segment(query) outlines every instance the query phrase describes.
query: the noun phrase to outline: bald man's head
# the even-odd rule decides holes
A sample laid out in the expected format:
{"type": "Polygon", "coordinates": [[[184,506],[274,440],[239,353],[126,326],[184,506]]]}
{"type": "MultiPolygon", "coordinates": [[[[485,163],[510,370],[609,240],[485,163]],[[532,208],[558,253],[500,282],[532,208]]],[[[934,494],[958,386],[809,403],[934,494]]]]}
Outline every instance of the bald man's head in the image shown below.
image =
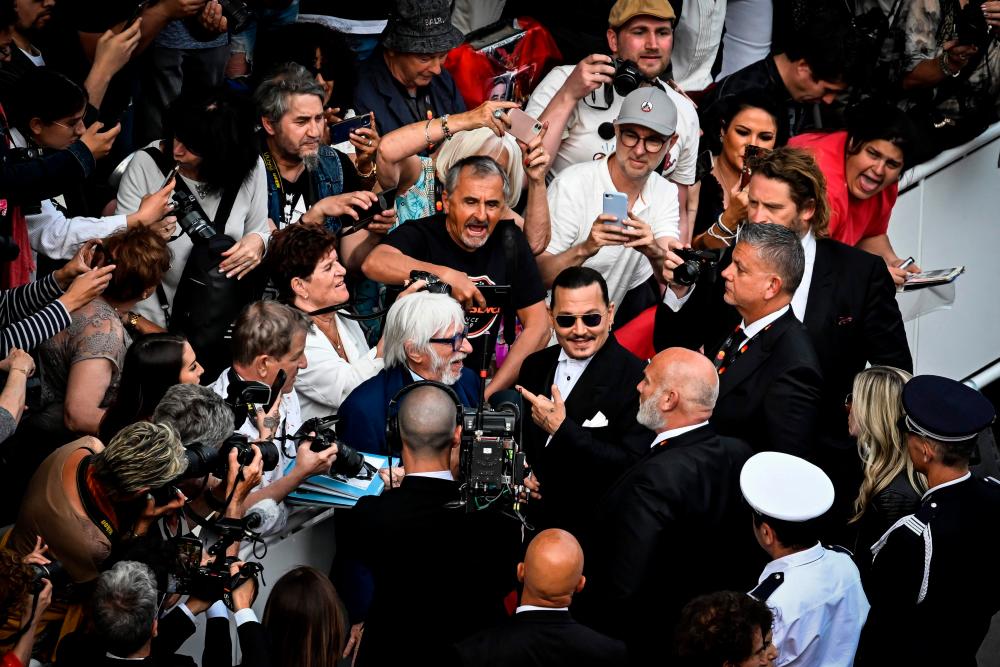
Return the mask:
{"type": "Polygon", "coordinates": [[[541,606],[567,606],[574,593],[582,589],[584,583],[583,572],[584,558],[582,549],[572,534],[560,529],[547,529],[538,534],[529,544],[524,561],[518,565],[518,577],[524,584],[524,591],[522,595],[522,604],[533,604],[541,606]]]}
{"type": "Polygon", "coordinates": [[[452,446],[456,425],[456,406],[451,397],[441,388],[433,386],[421,386],[404,395],[399,408],[398,421],[401,439],[415,455],[429,455],[438,454],[447,450],[452,446]]]}
{"type": "Polygon", "coordinates": [[[703,421],[710,416],[718,397],[719,382],[717,372],[710,360],[702,354],[683,348],[669,348],[656,355],[646,369],[643,382],[638,387],[640,394],[640,406],[637,418],[640,423],[654,431],[676,428],[703,421]]]}

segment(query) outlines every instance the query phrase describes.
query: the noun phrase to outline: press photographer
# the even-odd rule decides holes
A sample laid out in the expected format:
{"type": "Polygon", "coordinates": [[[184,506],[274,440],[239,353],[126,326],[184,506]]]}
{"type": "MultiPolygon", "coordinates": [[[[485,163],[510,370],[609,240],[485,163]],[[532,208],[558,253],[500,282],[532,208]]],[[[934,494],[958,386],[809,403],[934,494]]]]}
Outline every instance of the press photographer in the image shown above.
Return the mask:
{"type": "Polygon", "coordinates": [[[9,549],[1,548],[0,553],[0,619],[7,619],[3,635],[0,639],[0,663],[6,667],[22,667],[28,665],[31,658],[33,646],[44,614],[51,603],[53,586],[41,568],[33,567],[49,562],[37,548],[26,556],[20,557],[9,549]],[[12,628],[13,633],[5,631],[12,628]]]}

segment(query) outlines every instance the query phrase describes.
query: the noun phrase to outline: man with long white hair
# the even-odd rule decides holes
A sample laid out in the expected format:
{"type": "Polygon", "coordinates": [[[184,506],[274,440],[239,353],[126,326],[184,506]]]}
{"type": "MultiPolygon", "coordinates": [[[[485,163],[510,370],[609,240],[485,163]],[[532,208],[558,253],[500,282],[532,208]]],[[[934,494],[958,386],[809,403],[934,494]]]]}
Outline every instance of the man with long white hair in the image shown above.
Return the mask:
{"type": "Polygon", "coordinates": [[[663,659],[662,636],[669,636],[685,604],[698,595],[740,586],[746,579],[746,561],[750,562],[750,578],[755,561],[741,554],[755,554],[756,545],[746,538],[745,513],[740,510],[739,470],[753,452],[747,442],[719,436],[709,422],[718,394],[719,379],[710,359],[694,351],[672,347],[654,356],[638,386],[640,400],[637,421],[657,433],[646,455],[618,480],[601,501],[585,546],[588,560],[588,586],[577,598],[576,618],[598,631],[624,640],[636,665],[663,659]]]}

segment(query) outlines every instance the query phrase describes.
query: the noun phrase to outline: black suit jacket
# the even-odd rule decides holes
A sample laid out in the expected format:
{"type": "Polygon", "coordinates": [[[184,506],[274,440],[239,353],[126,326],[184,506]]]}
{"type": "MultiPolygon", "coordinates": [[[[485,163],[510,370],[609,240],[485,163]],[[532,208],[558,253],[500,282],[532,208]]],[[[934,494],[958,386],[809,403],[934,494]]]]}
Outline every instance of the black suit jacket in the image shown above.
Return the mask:
{"type": "Polygon", "coordinates": [[[719,436],[709,424],[655,446],[614,484],[602,501],[585,544],[587,585],[576,598],[573,609],[580,621],[603,633],[626,640],[633,664],[662,664],[665,646],[682,607],[694,596],[721,589],[746,590],[752,586],[760,550],[753,542],[749,519],[740,502],[739,471],[753,452],[747,442],[719,436]]]}
{"type": "Polygon", "coordinates": [[[441,656],[451,644],[506,617],[502,599],[513,589],[515,567],[520,548],[520,524],[493,511],[467,512],[464,507],[453,508],[446,506],[458,498],[457,484],[452,481],[407,475],[399,488],[387,491],[382,496],[362,498],[354,508],[336,514],[337,557],[358,560],[372,572],[375,592],[365,620],[365,631],[357,659],[357,665],[393,665],[404,650],[406,655],[441,656]]]}
{"type": "MultiPolygon", "coordinates": [[[[645,364],[618,343],[613,333],[587,366],[566,401],[566,418],[546,447],[548,435],[526,415],[523,425],[523,439],[527,459],[540,483],[543,499],[529,504],[533,522],[537,528],[558,527],[578,534],[602,494],[614,480],[645,453],[655,434],[636,422],[639,398],[636,387],[642,376],[645,364]],[[609,425],[599,428],[583,427],[584,422],[594,417],[600,411],[607,419],[609,425]]],[[[532,354],[522,364],[517,383],[535,394],[550,396],[561,347],[554,345],[532,354]]]]}
{"type": "Polygon", "coordinates": [[[612,667],[626,665],[626,648],[623,642],[612,639],[576,622],[567,611],[524,611],[515,615],[497,627],[481,632],[456,645],[457,664],[469,667],[505,667],[513,665],[520,667],[612,667]]]}

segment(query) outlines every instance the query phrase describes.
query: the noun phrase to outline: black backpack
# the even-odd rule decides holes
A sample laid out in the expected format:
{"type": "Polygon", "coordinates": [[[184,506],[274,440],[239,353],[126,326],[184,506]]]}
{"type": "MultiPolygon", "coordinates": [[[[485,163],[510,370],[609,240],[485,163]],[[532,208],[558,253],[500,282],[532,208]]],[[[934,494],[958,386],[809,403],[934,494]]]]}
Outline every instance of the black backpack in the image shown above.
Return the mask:
{"type": "MultiPolygon", "coordinates": [[[[191,345],[205,371],[203,377],[206,383],[211,382],[232,362],[231,342],[233,322],[246,305],[261,298],[264,286],[264,272],[256,270],[241,280],[230,279],[217,270],[222,258],[222,253],[237,243],[223,232],[238,193],[236,189],[225,191],[212,225],[216,233],[211,239],[192,238],[193,246],[174,296],[173,303],[169,304],[162,287],[157,287],[157,294],[170,332],[183,335],[191,345]]],[[[156,147],[144,148],[166,176],[173,168],[173,163],[156,147]]],[[[185,182],[177,176],[175,189],[186,194],[190,192],[185,182]]],[[[198,210],[206,221],[210,220],[199,205],[198,210]]]]}

